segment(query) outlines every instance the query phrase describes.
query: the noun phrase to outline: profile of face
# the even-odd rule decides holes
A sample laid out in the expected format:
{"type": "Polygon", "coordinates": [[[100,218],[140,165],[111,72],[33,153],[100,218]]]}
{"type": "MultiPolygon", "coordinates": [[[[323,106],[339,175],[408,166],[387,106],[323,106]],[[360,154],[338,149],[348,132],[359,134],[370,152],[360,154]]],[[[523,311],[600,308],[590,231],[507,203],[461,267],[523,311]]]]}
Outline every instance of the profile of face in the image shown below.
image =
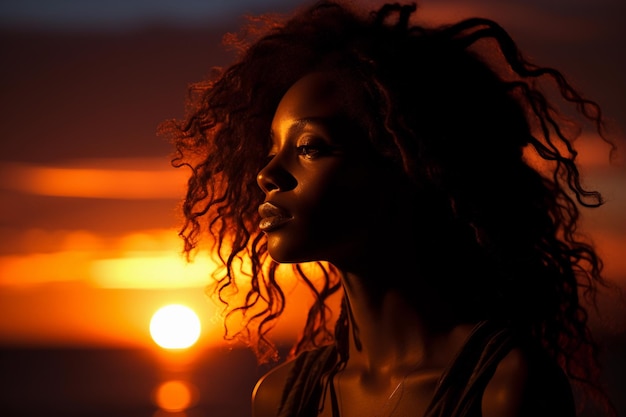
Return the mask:
{"type": "Polygon", "coordinates": [[[283,263],[314,261],[327,261],[339,265],[355,262],[373,246],[385,244],[381,239],[383,234],[397,235],[397,231],[389,231],[386,219],[392,217],[389,194],[393,187],[387,171],[381,167],[381,157],[375,153],[365,130],[355,117],[355,91],[342,76],[335,73],[322,72],[307,75],[296,82],[282,98],[275,112],[271,127],[272,145],[269,162],[258,174],[257,180],[266,197],[259,210],[261,216],[260,227],[267,236],[269,254],[275,261],[283,263]]]}

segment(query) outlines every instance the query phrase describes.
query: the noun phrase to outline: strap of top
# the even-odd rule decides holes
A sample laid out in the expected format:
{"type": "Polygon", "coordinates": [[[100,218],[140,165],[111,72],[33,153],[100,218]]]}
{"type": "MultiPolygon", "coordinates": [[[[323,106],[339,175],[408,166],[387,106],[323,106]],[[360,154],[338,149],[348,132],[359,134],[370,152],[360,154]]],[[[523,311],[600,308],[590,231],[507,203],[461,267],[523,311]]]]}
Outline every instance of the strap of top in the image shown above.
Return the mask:
{"type": "Polygon", "coordinates": [[[516,341],[512,332],[505,326],[496,322],[484,321],[476,325],[463,347],[457,354],[450,366],[445,370],[440,380],[424,417],[461,417],[480,416],[482,395],[487,385],[501,360],[516,346],[516,341]]]}
{"type": "Polygon", "coordinates": [[[280,408],[277,417],[314,417],[318,415],[320,399],[323,393],[323,385],[324,375],[330,370],[337,360],[336,350],[334,345],[330,345],[315,350],[302,352],[295,360],[291,373],[286,382],[284,389],[280,408]]]}

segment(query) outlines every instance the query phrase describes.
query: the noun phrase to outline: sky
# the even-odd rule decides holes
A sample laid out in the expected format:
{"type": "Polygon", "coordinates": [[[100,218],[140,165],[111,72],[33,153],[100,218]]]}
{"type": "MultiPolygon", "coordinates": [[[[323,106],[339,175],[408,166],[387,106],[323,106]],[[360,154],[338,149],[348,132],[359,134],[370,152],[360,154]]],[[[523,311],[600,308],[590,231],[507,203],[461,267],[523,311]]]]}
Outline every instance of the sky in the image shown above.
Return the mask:
{"type": "Polygon", "coordinates": [[[106,31],[124,29],[132,29],[145,24],[159,24],[179,26],[201,26],[209,20],[231,19],[244,13],[256,13],[289,9],[289,2],[278,0],[266,0],[262,1],[248,0],[183,0],[179,1],[165,0],[53,0],[3,0],[0,6],[1,15],[0,23],[4,26],[59,30],[99,30],[106,31]]]}
{"type": "MultiPolygon", "coordinates": [[[[185,265],[179,254],[182,246],[175,233],[180,221],[177,207],[184,190],[186,174],[169,167],[170,146],[155,134],[159,122],[182,115],[187,85],[204,77],[212,65],[224,65],[233,57],[219,46],[223,32],[235,30],[241,14],[289,10],[299,3],[282,1],[116,0],[103,1],[59,0],[0,0],[0,140],[0,345],[149,345],[148,323],[152,313],[167,303],[182,303],[193,307],[203,320],[203,344],[222,343],[217,309],[202,292],[212,265],[202,256],[194,265],[185,265]]],[[[626,124],[626,34],[623,24],[626,8],[619,0],[475,1],[426,0],[419,3],[424,21],[438,23],[476,15],[493,18],[506,27],[533,59],[562,68],[589,97],[599,101],[616,128],[616,139],[623,147],[626,124]]],[[[586,182],[605,193],[609,203],[595,213],[583,212],[586,227],[606,259],[607,275],[626,288],[626,173],[623,163],[608,164],[605,149],[599,141],[585,140],[580,145],[590,153],[582,160],[586,182]]],[[[279,337],[293,338],[300,313],[294,309],[280,326],[279,337]]],[[[292,299],[304,297],[295,282],[292,299]]]]}

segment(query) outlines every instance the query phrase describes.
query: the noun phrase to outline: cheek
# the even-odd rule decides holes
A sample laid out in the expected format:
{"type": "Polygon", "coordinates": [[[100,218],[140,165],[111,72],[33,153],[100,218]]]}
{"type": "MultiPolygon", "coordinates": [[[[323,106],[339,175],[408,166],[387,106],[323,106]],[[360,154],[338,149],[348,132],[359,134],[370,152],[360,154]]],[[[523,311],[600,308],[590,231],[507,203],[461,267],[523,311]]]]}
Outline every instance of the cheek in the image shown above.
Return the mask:
{"type": "Polygon", "coordinates": [[[303,214],[308,220],[311,235],[323,235],[319,238],[334,239],[349,237],[363,228],[365,219],[369,217],[369,208],[371,204],[371,190],[365,177],[356,177],[333,176],[331,180],[315,183],[315,191],[310,189],[302,193],[304,205],[302,204],[303,214]]]}
{"type": "Polygon", "coordinates": [[[274,232],[268,236],[268,248],[273,259],[279,262],[300,262],[316,260],[331,260],[346,256],[363,245],[371,245],[373,240],[380,238],[378,230],[389,216],[381,207],[386,207],[387,203],[383,195],[386,191],[375,178],[371,178],[371,170],[357,169],[353,166],[348,170],[337,169],[324,171],[324,176],[318,170],[317,175],[298,179],[298,186],[290,192],[293,212],[295,216],[294,221],[289,226],[274,232]]]}

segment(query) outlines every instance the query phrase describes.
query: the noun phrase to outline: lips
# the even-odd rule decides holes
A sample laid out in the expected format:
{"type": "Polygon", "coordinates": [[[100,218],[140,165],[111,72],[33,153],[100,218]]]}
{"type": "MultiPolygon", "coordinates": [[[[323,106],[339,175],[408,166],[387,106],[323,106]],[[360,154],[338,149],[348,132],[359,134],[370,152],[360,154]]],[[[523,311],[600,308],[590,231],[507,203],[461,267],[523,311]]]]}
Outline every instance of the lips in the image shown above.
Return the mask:
{"type": "Polygon", "coordinates": [[[259,224],[259,227],[262,231],[267,232],[272,231],[280,227],[291,220],[293,218],[285,210],[269,202],[265,202],[259,206],[258,211],[261,217],[261,220],[259,224]]]}

